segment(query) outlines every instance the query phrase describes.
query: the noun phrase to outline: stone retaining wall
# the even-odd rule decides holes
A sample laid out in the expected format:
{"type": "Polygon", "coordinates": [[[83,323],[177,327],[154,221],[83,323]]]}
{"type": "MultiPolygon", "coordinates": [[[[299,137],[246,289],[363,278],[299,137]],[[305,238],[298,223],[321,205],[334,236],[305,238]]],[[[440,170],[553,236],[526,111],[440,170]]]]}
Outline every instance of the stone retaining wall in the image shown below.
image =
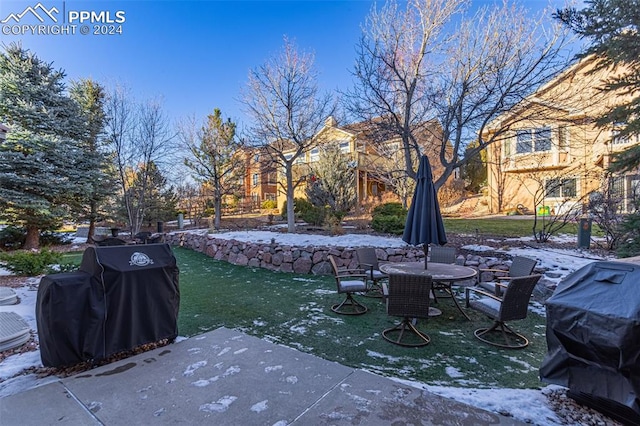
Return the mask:
{"type": "MultiPolygon", "coordinates": [[[[166,241],[171,245],[177,245],[197,251],[202,252],[215,259],[225,261],[237,265],[259,267],[275,271],[292,272],[303,274],[332,274],[331,266],[326,255],[331,255],[336,259],[338,267],[356,268],[355,249],[351,248],[334,246],[295,246],[283,245],[276,242],[266,243],[246,242],[216,238],[216,234],[210,234],[187,232],[175,232],[166,235],[166,241]]],[[[395,262],[410,261],[420,261],[424,259],[423,250],[410,247],[405,248],[377,248],[376,252],[379,260],[395,262]]]]}
{"type": "MultiPolygon", "coordinates": [[[[274,271],[321,275],[333,273],[327,255],[333,255],[339,267],[356,268],[355,248],[332,246],[292,246],[280,244],[274,241],[270,243],[246,242],[217,238],[215,234],[210,234],[205,231],[171,232],[165,235],[167,243],[201,252],[215,259],[238,265],[264,268],[274,271]]],[[[505,272],[482,272],[480,277],[481,281],[492,281],[495,277],[506,276],[511,261],[472,254],[458,256],[456,263],[476,269],[485,269],[500,270],[505,272]]],[[[421,249],[407,246],[402,248],[376,248],[376,253],[379,260],[392,262],[415,261],[424,261],[424,253],[421,249]]],[[[548,280],[543,275],[534,292],[534,298],[543,301],[551,294],[556,284],[548,280]]],[[[536,268],[535,273],[545,273],[544,268],[536,268]]]]}
{"type": "MultiPolygon", "coordinates": [[[[225,261],[237,265],[259,267],[275,271],[287,272],[321,274],[332,274],[331,268],[326,255],[332,255],[336,260],[339,267],[356,268],[355,249],[346,247],[332,246],[293,246],[280,244],[274,241],[270,243],[246,242],[217,238],[215,234],[210,234],[203,232],[174,232],[166,235],[166,240],[169,244],[180,246],[204,253],[212,258],[225,261]]],[[[376,248],[376,253],[379,260],[391,262],[424,261],[424,253],[422,249],[407,246],[402,248],[376,248]]],[[[456,263],[475,268],[508,270],[508,264],[498,259],[469,254],[465,257],[460,255],[456,263]]],[[[492,280],[494,275],[506,275],[506,273],[483,273],[482,280],[492,280]]]]}

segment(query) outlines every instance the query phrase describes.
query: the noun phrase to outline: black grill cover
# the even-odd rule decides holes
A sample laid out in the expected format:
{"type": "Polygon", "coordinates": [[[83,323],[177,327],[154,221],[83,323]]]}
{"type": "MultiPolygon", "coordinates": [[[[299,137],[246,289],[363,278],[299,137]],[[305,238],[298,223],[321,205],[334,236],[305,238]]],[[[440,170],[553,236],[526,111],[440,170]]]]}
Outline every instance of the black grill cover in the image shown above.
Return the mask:
{"type": "Polygon", "coordinates": [[[640,413],[640,265],[621,262],[594,262],[567,276],[546,303],[548,352],[540,368],[540,376],[542,381],[567,387],[572,391],[613,401],[640,413]]]}
{"type": "Polygon", "coordinates": [[[94,283],[103,287],[105,296],[107,314],[105,322],[105,357],[124,350],[129,350],[143,344],[155,342],[164,339],[175,339],[178,333],[177,322],[179,307],[179,272],[175,258],[168,244],[149,244],[106,247],[90,247],[85,250],[81,264],[80,270],[91,275],[94,283]]]}
{"type": "Polygon", "coordinates": [[[36,305],[36,317],[39,339],[41,358],[43,365],[53,367],[76,364],[83,361],[102,357],[104,353],[104,320],[106,311],[104,293],[101,286],[92,285],[92,279],[90,275],[84,272],[71,272],[44,276],[41,280],[38,289],[36,305]]]}

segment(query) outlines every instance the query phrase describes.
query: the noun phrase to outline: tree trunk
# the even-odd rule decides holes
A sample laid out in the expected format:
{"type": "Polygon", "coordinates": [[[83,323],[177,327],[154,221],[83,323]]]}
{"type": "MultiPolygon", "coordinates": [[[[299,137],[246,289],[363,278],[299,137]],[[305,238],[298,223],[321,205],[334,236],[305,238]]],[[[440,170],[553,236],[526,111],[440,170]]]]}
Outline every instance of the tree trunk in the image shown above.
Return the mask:
{"type": "Polygon", "coordinates": [[[87,238],[86,243],[91,244],[95,243],[94,239],[95,229],[95,222],[97,214],[96,213],[97,209],[96,202],[92,200],[90,203],[90,207],[89,226],[87,238]]]}
{"type": "Polygon", "coordinates": [[[221,197],[217,196],[216,195],[214,202],[214,227],[215,231],[220,229],[221,217],[221,212],[222,206],[221,197]]]}
{"type": "Polygon", "coordinates": [[[95,219],[91,218],[89,222],[89,226],[87,238],[86,243],[91,244],[95,243],[94,239],[95,227],[95,219]]]}
{"type": "Polygon", "coordinates": [[[27,231],[24,249],[39,249],[39,228],[29,224],[26,228],[27,231]]]}
{"type": "Polygon", "coordinates": [[[292,174],[291,166],[289,163],[286,169],[286,179],[287,191],[286,195],[287,203],[287,229],[289,233],[295,233],[295,216],[294,207],[295,209],[294,200],[293,175],[292,174]]]}

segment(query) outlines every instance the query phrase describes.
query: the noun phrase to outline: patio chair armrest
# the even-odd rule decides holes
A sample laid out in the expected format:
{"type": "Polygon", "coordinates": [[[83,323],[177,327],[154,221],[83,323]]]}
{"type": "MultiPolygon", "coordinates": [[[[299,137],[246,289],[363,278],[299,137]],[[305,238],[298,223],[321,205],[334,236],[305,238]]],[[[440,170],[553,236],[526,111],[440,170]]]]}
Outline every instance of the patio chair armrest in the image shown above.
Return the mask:
{"type": "Polygon", "coordinates": [[[360,269],[364,271],[365,270],[369,271],[372,275],[374,270],[374,266],[373,264],[365,263],[359,263],[359,265],[360,269]]]}
{"type": "Polygon", "coordinates": [[[355,278],[360,279],[364,281],[366,281],[367,277],[367,275],[363,273],[343,273],[342,272],[335,276],[339,279],[348,278],[355,278]]]}
{"type": "Polygon", "coordinates": [[[488,297],[501,302],[502,300],[500,297],[485,290],[481,288],[473,287],[466,287],[465,290],[465,299],[466,303],[465,306],[469,308],[470,292],[472,291],[475,293],[488,297]]]}
{"type": "MultiPolygon", "coordinates": [[[[510,272],[508,270],[498,269],[479,269],[480,272],[499,272],[506,273],[510,272]]],[[[500,278],[502,278],[501,276],[500,278]]]]}
{"type": "MultiPolygon", "coordinates": [[[[496,282],[494,283],[496,287],[500,287],[501,289],[505,289],[507,288],[509,284],[507,283],[500,282],[496,282]]],[[[506,281],[513,279],[514,278],[509,277],[506,281]]]]}

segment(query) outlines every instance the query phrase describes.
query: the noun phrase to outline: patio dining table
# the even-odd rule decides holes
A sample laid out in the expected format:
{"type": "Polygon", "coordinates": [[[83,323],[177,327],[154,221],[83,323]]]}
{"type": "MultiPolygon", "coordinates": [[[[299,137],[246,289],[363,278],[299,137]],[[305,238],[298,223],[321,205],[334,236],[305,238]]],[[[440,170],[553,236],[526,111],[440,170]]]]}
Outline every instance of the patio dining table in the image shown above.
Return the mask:
{"type": "Polygon", "coordinates": [[[459,311],[470,321],[469,317],[459,304],[452,289],[453,283],[468,280],[474,278],[477,274],[476,270],[472,268],[459,265],[428,262],[425,270],[425,262],[400,262],[396,263],[388,263],[380,264],[380,270],[386,274],[428,275],[432,276],[432,280],[446,285],[444,289],[447,295],[451,297],[459,311]]]}

